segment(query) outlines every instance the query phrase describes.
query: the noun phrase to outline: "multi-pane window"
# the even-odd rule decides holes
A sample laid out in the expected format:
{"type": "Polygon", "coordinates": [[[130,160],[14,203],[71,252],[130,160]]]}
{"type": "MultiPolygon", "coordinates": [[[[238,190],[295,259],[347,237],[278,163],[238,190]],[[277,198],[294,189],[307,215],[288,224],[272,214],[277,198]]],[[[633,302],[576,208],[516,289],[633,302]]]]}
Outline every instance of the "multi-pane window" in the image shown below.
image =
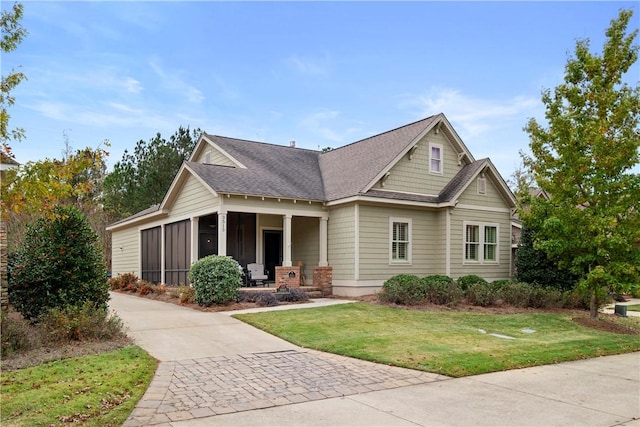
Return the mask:
{"type": "Polygon", "coordinates": [[[493,263],[498,262],[498,226],[493,224],[469,223],[464,223],[464,258],[465,262],[484,262],[493,263]]]}
{"type": "Polygon", "coordinates": [[[479,250],[479,233],[480,227],[477,225],[466,225],[465,236],[465,260],[472,261],[476,261],[480,258],[478,256],[479,250]]]}
{"type": "Polygon", "coordinates": [[[435,173],[442,174],[442,146],[437,144],[430,144],[430,172],[435,173]]]}
{"type": "Polygon", "coordinates": [[[497,227],[493,226],[484,226],[484,261],[497,261],[497,227]]]}
{"type": "Polygon", "coordinates": [[[411,262],[411,221],[408,219],[402,219],[390,218],[390,263],[407,263],[411,262]]]}

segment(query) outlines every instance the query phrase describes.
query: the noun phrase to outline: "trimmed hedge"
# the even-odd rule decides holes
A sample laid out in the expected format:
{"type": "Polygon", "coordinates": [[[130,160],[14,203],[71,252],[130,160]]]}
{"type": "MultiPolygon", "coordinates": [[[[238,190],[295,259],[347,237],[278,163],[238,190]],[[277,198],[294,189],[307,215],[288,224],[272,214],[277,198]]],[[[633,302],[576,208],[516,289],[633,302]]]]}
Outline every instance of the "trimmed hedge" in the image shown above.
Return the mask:
{"type": "Polygon", "coordinates": [[[209,306],[213,304],[223,304],[237,299],[239,289],[241,285],[241,268],[237,262],[232,258],[225,256],[211,255],[200,259],[193,264],[189,272],[189,279],[195,292],[195,299],[196,303],[202,306],[209,306]]]}

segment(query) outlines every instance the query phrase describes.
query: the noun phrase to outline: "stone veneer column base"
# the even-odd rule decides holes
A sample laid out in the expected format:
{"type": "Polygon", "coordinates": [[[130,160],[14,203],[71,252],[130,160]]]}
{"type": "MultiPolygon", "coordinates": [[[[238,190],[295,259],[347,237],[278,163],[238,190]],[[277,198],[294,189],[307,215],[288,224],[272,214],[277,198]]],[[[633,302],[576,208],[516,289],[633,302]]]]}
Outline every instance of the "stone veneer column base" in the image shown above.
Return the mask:
{"type": "Polygon", "coordinates": [[[331,296],[333,292],[332,291],[332,266],[313,266],[313,286],[316,287],[321,288],[323,296],[331,296]]]}

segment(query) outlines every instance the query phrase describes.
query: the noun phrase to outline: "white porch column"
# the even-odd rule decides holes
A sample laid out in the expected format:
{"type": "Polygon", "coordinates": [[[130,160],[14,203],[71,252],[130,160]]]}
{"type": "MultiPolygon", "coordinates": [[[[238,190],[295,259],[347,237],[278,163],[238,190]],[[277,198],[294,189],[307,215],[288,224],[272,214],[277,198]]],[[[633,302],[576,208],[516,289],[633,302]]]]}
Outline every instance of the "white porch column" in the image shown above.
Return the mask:
{"type": "Polygon", "coordinates": [[[328,218],[322,217],[321,216],[319,224],[319,243],[320,241],[319,249],[319,266],[321,267],[328,266],[328,228],[327,226],[328,222],[328,218]]]}
{"type": "Polygon", "coordinates": [[[161,224],[160,248],[161,266],[161,283],[166,283],[165,264],[165,224],[161,224]]]}
{"type": "Polygon", "coordinates": [[[226,212],[218,212],[218,224],[217,228],[218,234],[218,255],[223,256],[227,256],[227,216],[226,212]]]}
{"type": "Polygon", "coordinates": [[[288,267],[292,266],[292,250],[291,246],[292,236],[292,214],[287,214],[283,216],[284,220],[283,232],[284,244],[284,253],[283,266],[288,267]]]}
{"type": "Polygon", "coordinates": [[[190,229],[191,239],[191,262],[192,264],[199,259],[199,217],[192,217],[190,219],[191,231],[190,229]]]}

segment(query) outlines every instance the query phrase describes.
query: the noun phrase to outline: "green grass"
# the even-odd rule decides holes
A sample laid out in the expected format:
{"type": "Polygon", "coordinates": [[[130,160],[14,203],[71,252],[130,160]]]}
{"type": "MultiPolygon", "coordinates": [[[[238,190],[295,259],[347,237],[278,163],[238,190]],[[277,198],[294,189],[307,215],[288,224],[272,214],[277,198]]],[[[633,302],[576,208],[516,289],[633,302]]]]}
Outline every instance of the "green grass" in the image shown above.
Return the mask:
{"type": "Polygon", "coordinates": [[[627,305],[627,310],[630,311],[640,311],[640,304],[635,304],[631,305],[627,305]]]}
{"type": "Polygon", "coordinates": [[[56,426],[80,423],[85,426],[121,426],[146,390],[156,370],[157,361],[138,346],[129,346],[121,349],[96,355],[58,361],[24,369],[2,373],[1,386],[2,405],[0,421],[2,426],[56,426]]]}
{"type": "Polygon", "coordinates": [[[635,351],[640,350],[640,336],[611,334],[583,327],[571,321],[571,315],[542,313],[524,314],[483,314],[463,312],[435,312],[406,310],[362,303],[354,303],[320,308],[235,315],[239,319],[300,346],[386,364],[394,365],[457,377],[635,351]],[[494,337],[491,333],[511,336],[513,340],[494,337]],[[535,333],[525,333],[522,329],[534,329],[535,333]]]}

